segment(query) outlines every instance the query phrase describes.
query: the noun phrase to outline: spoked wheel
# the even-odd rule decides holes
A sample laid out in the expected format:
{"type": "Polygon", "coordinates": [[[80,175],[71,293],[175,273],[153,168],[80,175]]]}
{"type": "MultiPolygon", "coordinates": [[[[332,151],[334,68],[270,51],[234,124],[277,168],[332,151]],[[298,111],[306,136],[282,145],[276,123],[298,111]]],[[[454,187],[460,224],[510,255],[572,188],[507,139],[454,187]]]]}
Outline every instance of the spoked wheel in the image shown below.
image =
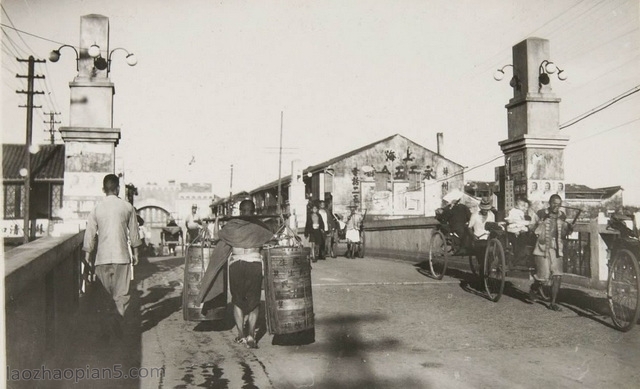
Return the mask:
{"type": "Polygon", "coordinates": [[[441,280],[443,277],[446,271],[448,259],[448,249],[445,237],[440,231],[434,231],[430,239],[429,254],[429,264],[431,272],[434,278],[441,280]]]}
{"type": "Polygon", "coordinates": [[[485,253],[483,276],[484,287],[488,297],[491,301],[496,302],[501,298],[504,289],[506,264],[505,263],[505,256],[503,247],[499,240],[495,239],[491,239],[488,243],[485,253]]]}
{"type": "Polygon", "coordinates": [[[614,326],[618,329],[624,332],[629,331],[637,322],[640,310],[640,270],[637,259],[633,253],[625,249],[618,251],[610,267],[608,280],[607,295],[610,311],[614,326]]]}

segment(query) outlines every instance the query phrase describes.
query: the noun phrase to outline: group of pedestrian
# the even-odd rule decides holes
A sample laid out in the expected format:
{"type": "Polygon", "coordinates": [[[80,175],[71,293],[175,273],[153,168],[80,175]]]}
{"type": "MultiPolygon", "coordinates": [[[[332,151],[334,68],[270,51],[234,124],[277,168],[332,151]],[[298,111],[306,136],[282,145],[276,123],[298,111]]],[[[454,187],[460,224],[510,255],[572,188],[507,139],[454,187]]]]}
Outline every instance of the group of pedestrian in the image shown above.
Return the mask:
{"type": "Polygon", "coordinates": [[[317,204],[312,203],[308,212],[305,226],[304,235],[309,241],[311,247],[312,261],[315,262],[319,259],[325,259],[330,252],[332,243],[338,240],[340,235],[344,236],[347,242],[347,247],[346,258],[355,258],[355,253],[356,245],[360,243],[360,235],[362,227],[362,218],[357,212],[357,208],[354,206],[349,207],[350,211],[346,221],[342,221],[342,217],[336,215],[328,209],[324,200],[320,200],[317,204]]]}

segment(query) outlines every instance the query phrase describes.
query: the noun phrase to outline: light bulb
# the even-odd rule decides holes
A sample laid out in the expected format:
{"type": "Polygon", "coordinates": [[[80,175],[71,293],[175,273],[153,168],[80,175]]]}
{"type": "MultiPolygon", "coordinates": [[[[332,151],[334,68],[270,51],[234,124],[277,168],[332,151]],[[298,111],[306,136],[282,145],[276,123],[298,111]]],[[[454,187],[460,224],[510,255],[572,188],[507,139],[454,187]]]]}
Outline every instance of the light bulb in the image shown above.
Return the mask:
{"type": "Polygon", "coordinates": [[[93,58],[98,58],[96,57],[100,56],[100,47],[96,44],[94,44],[89,47],[88,52],[89,56],[93,58]]]}
{"type": "Polygon", "coordinates": [[[138,63],[137,58],[133,53],[126,55],[126,61],[129,66],[134,66],[138,63]]]}

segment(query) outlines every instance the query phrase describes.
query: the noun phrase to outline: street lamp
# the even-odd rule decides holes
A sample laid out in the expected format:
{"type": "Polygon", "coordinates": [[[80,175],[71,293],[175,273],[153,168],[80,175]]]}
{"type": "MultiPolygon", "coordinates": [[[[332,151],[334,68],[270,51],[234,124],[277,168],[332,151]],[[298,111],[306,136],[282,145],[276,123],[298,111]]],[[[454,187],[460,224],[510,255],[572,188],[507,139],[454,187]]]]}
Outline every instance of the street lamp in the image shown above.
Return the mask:
{"type": "Polygon", "coordinates": [[[88,50],[89,55],[94,58],[94,66],[99,70],[105,70],[106,68],[108,74],[110,72],[111,60],[113,53],[119,50],[125,51],[126,55],[125,60],[129,66],[135,66],[137,63],[137,59],[134,54],[129,52],[125,49],[120,47],[114,49],[109,52],[106,59],[101,56],[101,50],[99,46],[94,43],[88,50]]]}
{"type": "MultiPolygon", "coordinates": [[[[96,44],[92,44],[87,51],[89,57],[93,58],[95,68],[99,70],[107,70],[107,74],[110,72],[111,58],[114,52],[118,50],[126,51],[126,61],[129,66],[135,66],[137,63],[137,59],[133,53],[129,53],[125,48],[118,48],[111,50],[108,54],[106,59],[101,56],[101,48],[96,44]]],[[[76,70],[79,70],[79,64],[80,56],[77,49],[73,46],[64,44],[50,53],[49,60],[55,63],[60,59],[61,55],[60,50],[66,47],[73,49],[76,55],[76,70]]]]}
{"type": "MultiPolygon", "coordinates": [[[[499,81],[501,81],[504,77],[505,73],[504,69],[508,67],[514,68],[512,64],[509,64],[505,65],[501,68],[496,70],[493,76],[494,80],[499,81]]],[[[517,75],[514,73],[510,81],[510,86],[513,88],[520,89],[520,85],[521,85],[520,81],[517,75]]]]}
{"type": "MultiPolygon", "coordinates": [[[[66,47],[73,49],[76,55],[76,70],[79,70],[79,62],[80,56],[77,49],[73,46],[64,44],[57,49],[52,51],[51,52],[49,56],[49,60],[54,63],[58,61],[60,59],[61,55],[61,54],[60,50],[66,47]]],[[[88,54],[91,56],[91,53],[88,54]]],[[[94,57],[92,56],[92,58],[96,58],[94,57]]]]}
{"type": "Polygon", "coordinates": [[[540,86],[549,84],[550,80],[549,74],[554,74],[558,70],[557,76],[560,81],[563,81],[567,79],[566,73],[564,74],[564,70],[560,69],[556,64],[547,60],[543,60],[539,67],[539,82],[540,86]]]}

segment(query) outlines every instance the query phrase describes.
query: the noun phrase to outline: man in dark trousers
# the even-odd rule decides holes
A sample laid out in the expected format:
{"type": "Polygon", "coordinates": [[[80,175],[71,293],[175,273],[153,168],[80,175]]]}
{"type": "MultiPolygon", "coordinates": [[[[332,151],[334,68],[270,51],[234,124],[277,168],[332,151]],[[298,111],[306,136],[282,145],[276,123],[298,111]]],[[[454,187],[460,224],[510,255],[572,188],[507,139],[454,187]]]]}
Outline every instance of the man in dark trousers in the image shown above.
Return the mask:
{"type": "Polygon", "coordinates": [[[96,234],[98,246],[95,262],[95,272],[98,278],[115,303],[117,314],[111,316],[108,325],[106,336],[117,337],[122,337],[122,324],[130,299],[130,283],[132,276],[131,260],[135,266],[138,262],[138,248],[142,243],[139,237],[137,216],[134,207],[128,202],[118,197],[120,188],[118,175],[108,174],[103,178],[103,191],[106,195],[105,199],[97,205],[89,215],[85,232],[83,248],[86,261],[90,262],[90,257],[96,246],[96,234]],[[130,253],[129,244],[133,249],[133,259],[130,253]]]}
{"type": "Polygon", "coordinates": [[[330,210],[327,209],[325,201],[321,200],[319,203],[319,207],[318,214],[322,217],[324,225],[324,244],[320,248],[320,259],[324,259],[330,254],[330,250],[332,239],[332,232],[334,228],[334,218],[330,210]]]}
{"type": "MultiPolygon", "coordinates": [[[[250,200],[245,200],[240,203],[240,217],[229,220],[218,233],[220,239],[215,248],[201,284],[201,288],[198,298],[200,303],[206,304],[215,300],[220,304],[227,299],[217,298],[225,292],[224,288],[223,269],[229,259],[229,283],[234,313],[234,319],[238,333],[235,342],[245,344],[250,348],[257,348],[255,329],[258,316],[263,274],[261,248],[266,243],[274,238],[274,234],[264,223],[251,217],[255,211],[255,204],[250,200]],[[249,326],[245,332],[245,321],[249,326]]],[[[219,306],[205,308],[210,309],[220,308],[219,306]]]]}

